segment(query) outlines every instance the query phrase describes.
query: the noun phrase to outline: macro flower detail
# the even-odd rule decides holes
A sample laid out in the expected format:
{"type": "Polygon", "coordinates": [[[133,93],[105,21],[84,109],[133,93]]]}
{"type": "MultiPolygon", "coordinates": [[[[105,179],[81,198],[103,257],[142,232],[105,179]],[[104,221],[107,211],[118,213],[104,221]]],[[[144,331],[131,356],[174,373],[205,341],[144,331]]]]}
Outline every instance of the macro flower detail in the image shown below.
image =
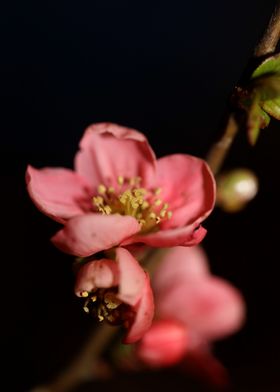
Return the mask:
{"type": "Polygon", "coordinates": [[[150,285],[149,277],[144,271],[134,257],[124,248],[117,248],[115,251],[115,259],[108,259],[106,258],[94,260],[82,265],[77,274],[75,288],[75,292],[77,296],[84,298],[84,309],[87,313],[91,313],[100,321],[104,320],[113,325],[123,325],[128,331],[123,341],[125,343],[132,343],[140,339],[149,328],[151,324],[154,312],[153,294],[150,285]]]}
{"type": "Polygon", "coordinates": [[[29,165],[26,176],[28,192],[35,204],[42,212],[65,225],[51,240],[62,251],[82,257],[88,256],[115,246],[124,246],[136,243],[142,243],[153,247],[189,246],[199,243],[207,232],[200,223],[209,215],[213,208],[215,200],[215,183],[211,171],[203,160],[189,155],[177,154],[164,157],[157,160],[144,135],[135,130],[109,123],[100,123],[91,126],[87,129],[80,143],[80,148],[75,158],[75,171],[58,168],[35,169],[29,165]]]}
{"type": "Polygon", "coordinates": [[[155,273],[153,281],[156,309],[156,318],[151,327],[137,346],[137,356],[145,363],[153,367],[168,366],[177,364],[185,358],[189,361],[193,361],[203,369],[204,373],[213,370],[224,377],[224,367],[211,355],[210,343],[237,331],[244,322],[245,310],[243,298],[237,289],[224,280],[210,274],[207,263],[206,256],[201,248],[196,246],[191,248],[177,247],[168,250],[155,273]],[[173,348],[170,357],[166,358],[167,354],[163,348],[164,344],[173,348]]]}

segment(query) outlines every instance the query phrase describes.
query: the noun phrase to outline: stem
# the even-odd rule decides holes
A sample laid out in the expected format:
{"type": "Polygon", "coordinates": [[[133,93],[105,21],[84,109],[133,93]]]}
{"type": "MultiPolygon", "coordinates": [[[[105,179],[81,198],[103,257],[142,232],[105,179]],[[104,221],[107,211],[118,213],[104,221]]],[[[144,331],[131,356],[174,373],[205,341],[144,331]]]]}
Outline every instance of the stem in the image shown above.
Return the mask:
{"type": "Polygon", "coordinates": [[[100,378],[100,372],[102,364],[100,358],[105,348],[111,340],[118,330],[119,329],[105,324],[99,326],[90,336],[84,347],[78,355],[70,365],[58,375],[56,379],[47,385],[37,387],[30,392],[66,392],[74,389],[81,383],[94,378],[100,378]]]}
{"type": "MultiPolygon", "coordinates": [[[[234,139],[238,132],[239,128],[237,123],[233,114],[231,114],[228,119],[228,121],[224,133],[219,141],[213,145],[208,154],[207,162],[215,175],[218,173],[234,140],[234,139]]],[[[256,58],[264,56],[275,51],[277,45],[280,38],[280,1],[277,1],[277,3],[271,17],[267,27],[262,37],[256,47],[254,51],[254,57],[256,58]]]]}
{"type": "Polygon", "coordinates": [[[233,115],[230,115],[223,135],[219,141],[212,146],[214,147],[211,148],[207,158],[207,161],[214,175],[218,173],[223,163],[227,153],[229,150],[236,135],[238,131],[238,126],[235,119],[233,115]]]}
{"type": "Polygon", "coordinates": [[[254,51],[254,56],[256,57],[260,57],[266,55],[275,51],[277,45],[280,38],[280,1],[277,1],[277,3],[271,17],[266,30],[263,35],[256,47],[254,51]]]}

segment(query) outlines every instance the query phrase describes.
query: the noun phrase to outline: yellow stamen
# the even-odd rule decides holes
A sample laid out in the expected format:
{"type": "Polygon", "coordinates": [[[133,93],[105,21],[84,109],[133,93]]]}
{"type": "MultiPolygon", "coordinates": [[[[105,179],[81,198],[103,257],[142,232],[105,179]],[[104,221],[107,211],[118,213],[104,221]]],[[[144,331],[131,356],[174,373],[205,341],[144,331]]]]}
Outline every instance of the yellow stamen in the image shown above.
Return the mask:
{"type": "MultiPolygon", "coordinates": [[[[161,188],[156,188],[151,191],[144,188],[140,187],[141,179],[140,177],[127,178],[122,176],[118,176],[117,179],[118,188],[115,190],[113,186],[107,187],[101,183],[98,187],[98,193],[92,200],[96,210],[105,215],[115,214],[126,215],[136,218],[141,228],[141,233],[146,233],[157,230],[156,226],[164,219],[170,219],[172,215],[172,211],[168,211],[169,205],[157,196],[162,192],[161,188]]],[[[103,317],[106,318],[105,312],[107,308],[103,302],[104,310],[99,314],[103,317]]]]}
{"type": "Polygon", "coordinates": [[[93,202],[95,205],[95,206],[99,207],[97,206],[103,205],[104,200],[103,199],[101,196],[95,196],[97,197],[93,197],[93,202]]]}
{"type": "Polygon", "coordinates": [[[138,222],[142,228],[146,223],[147,222],[143,219],[139,219],[141,220],[138,220],[138,222]]]}
{"type": "Polygon", "coordinates": [[[104,213],[107,215],[111,214],[112,210],[110,206],[109,205],[105,205],[103,209],[104,213]]]}
{"type": "Polygon", "coordinates": [[[106,192],[106,187],[102,184],[101,183],[98,187],[98,193],[101,194],[105,194],[106,192]]]}
{"type": "Polygon", "coordinates": [[[88,297],[89,293],[86,291],[82,291],[81,294],[81,296],[85,298],[88,297]]]}
{"type": "Polygon", "coordinates": [[[148,208],[149,207],[149,203],[145,200],[144,200],[141,206],[141,209],[144,210],[148,208]]]}
{"type": "Polygon", "coordinates": [[[122,176],[118,176],[118,179],[117,180],[119,185],[123,185],[124,183],[124,177],[122,176]]]}
{"type": "Polygon", "coordinates": [[[115,294],[109,292],[105,294],[104,299],[105,304],[108,309],[116,309],[122,302],[116,298],[115,294]]]}
{"type": "Polygon", "coordinates": [[[162,189],[160,188],[156,188],[154,192],[155,195],[159,195],[161,193],[162,189]]]}
{"type": "Polygon", "coordinates": [[[154,205],[156,206],[160,206],[162,204],[162,200],[161,199],[157,199],[156,201],[155,199],[154,205]]]}

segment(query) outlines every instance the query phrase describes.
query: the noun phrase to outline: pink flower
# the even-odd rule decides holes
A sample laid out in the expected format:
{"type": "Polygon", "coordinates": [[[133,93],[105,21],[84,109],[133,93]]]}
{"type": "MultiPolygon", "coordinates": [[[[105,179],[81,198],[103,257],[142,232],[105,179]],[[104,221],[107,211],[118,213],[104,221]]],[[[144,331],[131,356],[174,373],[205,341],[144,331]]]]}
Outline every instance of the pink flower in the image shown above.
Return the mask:
{"type": "Polygon", "coordinates": [[[185,358],[189,364],[199,367],[201,371],[217,383],[222,382],[225,378],[225,369],[212,355],[210,349],[210,342],[222,338],[237,331],[244,321],[245,309],[243,298],[237,289],[224,280],[209,273],[206,256],[200,247],[185,248],[181,247],[174,247],[166,253],[153,279],[156,307],[156,320],[137,346],[137,355],[142,361],[151,366],[165,366],[177,364],[185,358]],[[171,346],[169,358],[167,348],[171,346]]]}
{"type": "Polygon", "coordinates": [[[124,324],[128,331],[123,341],[125,343],[133,343],[140,339],[146,331],[150,328],[154,312],[153,294],[150,285],[149,277],[144,271],[134,257],[124,248],[116,248],[116,253],[115,260],[105,258],[91,261],[81,266],[77,275],[75,287],[75,295],[85,298],[84,311],[93,313],[100,321],[105,320],[111,324],[124,324]]]}
{"type": "Polygon", "coordinates": [[[101,123],[90,126],[86,131],[80,143],[80,149],[75,158],[75,171],[59,168],[47,168],[38,170],[30,166],[27,170],[27,187],[32,200],[40,210],[52,218],[65,225],[52,239],[57,247],[68,253],[84,257],[115,246],[139,243],[157,247],[169,247],[179,245],[188,246],[200,243],[207,231],[199,225],[210,213],[213,208],[215,197],[215,183],[209,168],[203,160],[189,155],[177,154],[164,157],[157,160],[144,135],[135,130],[108,123],[101,123]]]}

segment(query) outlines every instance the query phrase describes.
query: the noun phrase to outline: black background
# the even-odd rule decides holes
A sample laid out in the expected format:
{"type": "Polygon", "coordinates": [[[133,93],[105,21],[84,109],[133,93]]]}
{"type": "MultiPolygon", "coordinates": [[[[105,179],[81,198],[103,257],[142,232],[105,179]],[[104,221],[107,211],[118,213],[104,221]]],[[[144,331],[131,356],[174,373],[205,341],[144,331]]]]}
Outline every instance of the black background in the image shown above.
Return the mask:
{"type": "MultiPolygon", "coordinates": [[[[263,0],[231,1],[113,1],[18,1],[10,1],[1,12],[1,263],[1,354],[5,367],[3,373],[8,382],[7,391],[27,391],[33,386],[47,381],[71,359],[85,340],[92,326],[73,294],[72,259],[56,250],[48,241],[59,226],[39,213],[26,195],[24,179],[26,166],[29,162],[36,167],[51,166],[70,166],[80,138],[86,126],[97,121],[111,121],[138,129],[146,134],[158,156],[180,152],[203,157],[217,137],[229,93],[239,78],[272,12],[274,1],[263,0]]],[[[208,234],[203,243],[210,256],[212,272],[228,279],[244,293],[248,309],[247,323],[241,332],[215,345],[215,352],[229,369],[235,391],[280,391],[279,373],[280,361],[278,272],[279,252],[278,235],[279,169],[280,124],[273,120],[271,126],[263,132],[255,148],[249,146],[244,135],[239,135],[225,163],[225,167],[246,166],[252,168],[260,179],[259,195],[244,211],[236,215],[227,215],[217,209],[207,221],[208,234]]],[[[81,391],[97,388],[123,390],[161,389],[200,390],[188,377],[171,371],[135,376],[120,375],[113,383],[90,384],[81,391]]]]}

